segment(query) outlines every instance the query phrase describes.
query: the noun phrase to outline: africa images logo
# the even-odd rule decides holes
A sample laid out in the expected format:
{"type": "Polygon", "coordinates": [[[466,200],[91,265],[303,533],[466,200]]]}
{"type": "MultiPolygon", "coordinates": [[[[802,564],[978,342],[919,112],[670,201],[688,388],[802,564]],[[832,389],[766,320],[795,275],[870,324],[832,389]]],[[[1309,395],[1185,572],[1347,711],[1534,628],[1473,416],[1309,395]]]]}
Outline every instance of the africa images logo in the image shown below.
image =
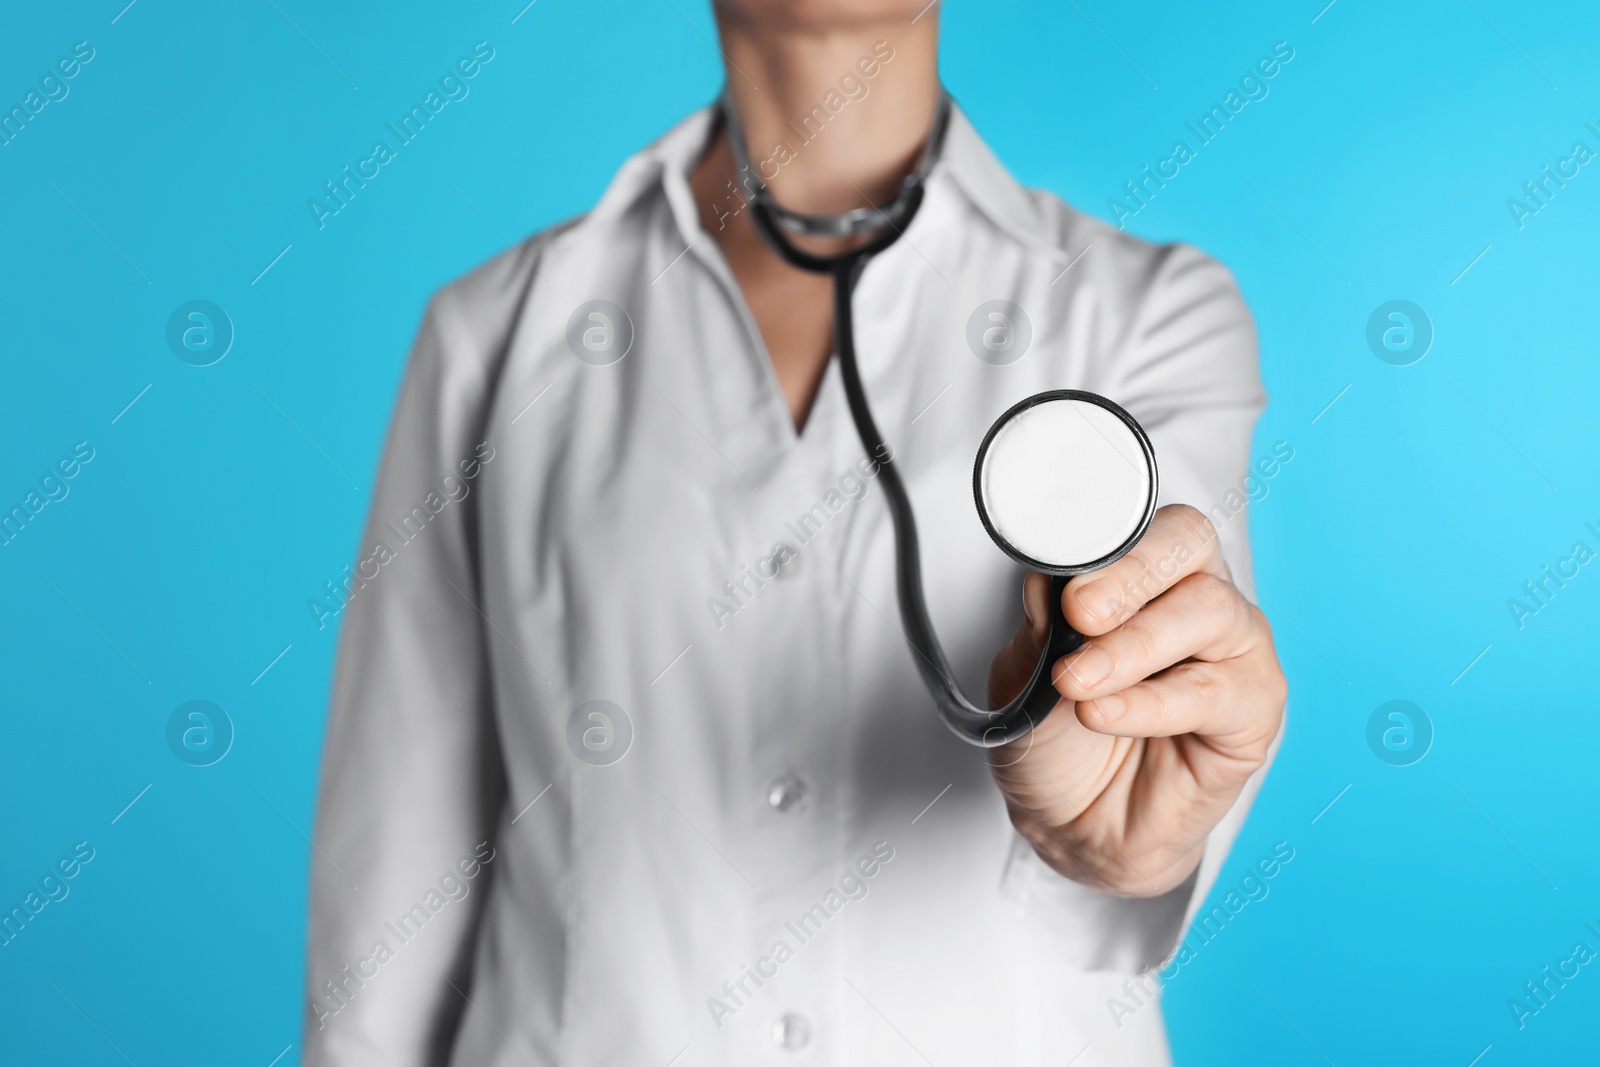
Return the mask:
{"type": "Polygon", "coordinates": [[[862,856],[838,878],[836,886],[830,885],[820,898],[794,920],[783,922],[783,928],[794,940],[793,946],[787,937],[778,937],[765,955],[758,958],[753,965],[741,964],[737,976],[724,981],[720,989],[721,996],[707,997],[706,1006],[717,1029],[722,1029],[727,1019],[749,1004],[767,981],[775,977],[782,966],[795,958],[797,950],[821,934],[827,923],[850,903],[864,900],[870,891],[870,883],[895,857],[894,847],[884,839],[874,844],[870,853],[862,856]]]}
{"type": "Polygon", "coordinates": [[[1271,91],[1269,83],[1295,56],[1295,49],[1285,40],[1273,44],[1271,56],[1261,56],[1238,80],[1237,89],[1229,89],[1220,104],[1215,104],[1193,121],[1185,123],[1186,136],[1175,140],[1167,156],[1158,160],[1154,166],[1144,164],[1138,177],[1123,183],[1125,199],[1110,197],[1106,208],[1120,230],[1154,200],[1158,191],[1180,175],[1183,167],[1198,157],[1198,151],[1220,136],[1230,121],[1236,118],[1252,102],[1265,100],[1271,91]],[[1195,139],[1193,147],[1189,142],[1189,134],[1195,139]]]}

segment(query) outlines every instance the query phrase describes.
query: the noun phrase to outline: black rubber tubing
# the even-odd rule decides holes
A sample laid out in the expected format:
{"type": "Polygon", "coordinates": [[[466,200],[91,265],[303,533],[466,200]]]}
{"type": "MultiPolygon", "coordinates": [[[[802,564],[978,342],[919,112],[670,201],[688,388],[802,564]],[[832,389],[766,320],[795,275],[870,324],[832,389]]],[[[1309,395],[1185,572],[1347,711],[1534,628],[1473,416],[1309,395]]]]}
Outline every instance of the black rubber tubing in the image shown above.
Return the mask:
{"type": "MultiPolygon", "coordinates": [[[[988,709],[974,704],[961,692],[932,625],[924,596],[918,535],[913,508],[888,446],[876,426],[858,369],[853,333],[851,293],[866,261],[893,244],[902,231],[893,224],[870,242],[840,255],[824,257],[802,251],[787,239],[759,196],[751,199],[752,221],[766,245],[793,267],[832,276],[835,348],[852,418],[867,456],[879,465],[879,476],[891,512],[897,556],[897,591],[902,624],[916,664],[943,721],[962,741],[989,749],[1023,738],[1050,714],[1060,698],[1052,683],[1053,664],[1082,645],[1084,640],[1065,619],[1061,599],[1069,577],[1050,575],[1050,626],[1045,646],[1021,692],[1000,708],[988,709]]],[[[907,226],[920,205],[924,189],[918,184],[906,193],[910,200],[901,218],[907,226]]]]}

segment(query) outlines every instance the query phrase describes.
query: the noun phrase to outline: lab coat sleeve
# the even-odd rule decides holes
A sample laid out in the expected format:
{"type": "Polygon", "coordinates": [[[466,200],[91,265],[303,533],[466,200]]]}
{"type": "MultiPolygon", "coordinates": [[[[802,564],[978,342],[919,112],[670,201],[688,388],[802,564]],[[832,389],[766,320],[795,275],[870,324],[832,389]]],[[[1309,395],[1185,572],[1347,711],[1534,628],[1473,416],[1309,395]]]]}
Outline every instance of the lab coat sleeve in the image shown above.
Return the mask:
{"type": "Polygon", "coordinates": [[[503,772],[490,703],[475,551],[476,482],[464,475],[480,457],[485,371],[457,319],[448,288],[432,301],[405,373],[356,565],[351,571],[360,583],[344,612],[320,781],[312,869],[304,1063],[311,1067],[381,1064],[391,1067],[444,1064],[464,1003],[477,914],[495,865],[474,866],[492,847],[493,825],[503,799],[503,772]],[[472,888],[455,900],[462,880],[472,888]]]}
{"type": "MultiPolygon", "coordinates": [[[[1161,248],[1110,360],[1097,377],[1100,390],[1129,410],[1150,433],[1160,470],[1160,504],[1188,503],[1211,516],[1236,584],[1254,601],[1245,506],[1264,483],[1259,473],[1251,474],[1250,448],[1255,421],[1266,400],[1260,381],[1255,326],[1230,273],[1216,261],[1185,245],[1161,248]]],[[[1014,893],[1030,903],[1029,911],[1055,927],[1085,969],[1135,972],[1158,966],[1175,951],[1183,934],[1212,885],[1265,774],[1265,766],[1251,777],[1235,804],[1209,835],[1201,864],[1185,883],[1156,898],[1128,898],[1102,892],[1069,880],[1048,867],[1020,837],[1014,844],[1006,877],[1014,893]]]]}

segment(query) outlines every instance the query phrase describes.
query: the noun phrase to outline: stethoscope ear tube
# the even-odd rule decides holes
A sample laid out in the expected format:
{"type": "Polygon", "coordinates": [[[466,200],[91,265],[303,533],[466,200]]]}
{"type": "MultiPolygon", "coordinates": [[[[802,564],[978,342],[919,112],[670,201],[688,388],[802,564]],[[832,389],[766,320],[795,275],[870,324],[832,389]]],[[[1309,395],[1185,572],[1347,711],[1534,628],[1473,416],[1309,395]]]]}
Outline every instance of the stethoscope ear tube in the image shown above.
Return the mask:
{"type": "MultiPolygon", "coordinates": [[[[915,181],[909,181],[896,201],[877,212],[887,224],[869,242],[839,255],[822,256],[799,249],[783,232],[783,223],[763,186],[750,200],[752,223],[764,242],[781,258],[798,269],[830,275],[833,283],[835,346],[849,409],[865,452],[879,464],[878,482],[882,485],[891,514],[896,545],[898,602],[906,639],[914,654],[913,659],[943,722],[961,740],[978,747],[995,748],[1025,737],[1054,710],[1060,698],[1053,685],[1052,668],[1064,656],[1078,648],[1085,639],[1066,622],[1061,600],[1069,575],[1058,572],[1050,576],[1051,619],[1046,644],[1023,690],[1001,708],[989,709],[974,704],[961,692],[933,628],[924,596],[918,534],[912,504],[888,446],[875,424],[857,365],[851,299],[854,284],[865,261],[894,243],[919,209],[924,193],[920,172],[915,181]]],[[[742,165],[742,145],[734,141],[736,161],[742,165]]]]}
{"type": "MultiPolygon", "coordinates": [[[[971,703],[958,688],[953,671],[936,636],[926,604],[921,573],[919,539],[912,505],[888,446],[877,429],[860,375],[854,343],[851,293],[865,259],[891,244],[899,232],[891,229],[868,244],[840,256],[824,258],[800,250],[787,240],[759,197],[752,201],[752,221],[767,245],[794,267],[831,275],[834,292],[836,350],[849,409],[863,448],[879,465],[878,481],[883,487],[890,511],[896,544],[898,600],[903,627],[917,667],[943,721],[956,736],[975,746],[993,749],[1024,737],[1051,713],[1059,698],[1053,684],[1052,667],[1060,658],[1080,646],[1084,639],[1066,622],[1060,602],[1068,577],[1051,576],[1051,622],[1047,643],[1024,689],[1000,709],[987,709],[971,703]]],[[[909,194],[919,202],[922,190],[919,184],[909,194]]]]}
{"type": "Polygon", "coordinates": [[[919,539],[913,509],[903,482],[871,414],[856,359],[850,294],[861,259],[833,270],[837,353],[847,402],[863,446],[881,464],[878,477],[890,509],[896,543],[898,600],[905,636],[915,654],[914,661],[946,726],[965,742],[984,748],[998,747],[1024,737],[1049,715],[1060,698],[1053,685],[1052,667],[1061,657],[1080,646],[1084,639],[1066,622],[1060,602],[1068,577],[1051,576],[1051,622],[1047,644],[1022,691],[1001,708],[989,709],[974,704],[962,694],[936,635],[927,609],[921,572],[919,539]]]}

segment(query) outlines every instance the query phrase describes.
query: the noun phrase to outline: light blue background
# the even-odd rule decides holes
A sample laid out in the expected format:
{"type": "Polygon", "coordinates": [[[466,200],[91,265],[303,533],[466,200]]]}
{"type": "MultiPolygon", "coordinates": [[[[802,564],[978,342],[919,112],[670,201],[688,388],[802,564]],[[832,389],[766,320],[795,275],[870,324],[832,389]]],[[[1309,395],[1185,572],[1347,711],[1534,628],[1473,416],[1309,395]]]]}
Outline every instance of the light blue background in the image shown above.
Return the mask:
{"type": "MultiPolygon", "coordinates": [[[[79,839],[97,856],[0,956],[0,1058],[13,1063],[257,1064],[298,1059],[308,840],[335,632],[312,627],[305,603],[351,559],[405,351],[430,291],[524,235],[589,207],[621,160],[717,91],[720,70],[705,2],[573,3],[496,3],[329,6],[290,0],[194,1],[96,0],[93,4],[11,6],[0,30],[0,103],[9,108],[80,39],[98,54],[0,156],[4,254],[0,256],[0,505],[9,510],[80,439],[96,459],[0,555],[0,644],[5,662],[0,903],[9,908],[79,839]],[[497,49],[492,64],[320,233],[305,203],[480,39],[497,49]],[[201,370],[174,359],[162,337],[169,312],[196,297],[229,310],[238,334],[228,358],[201,370]],[[194,697],[220,703],[238,730],[232,751],[215,767],[186,767],[165,746],[167,715],[194,697]]],[[[1519,1032],[1506,1001],[1600,922],[1595,700],[1600,564],[1590,564],[1519,631],[1506,602],[1600,523],[1595,423],[1600,164],[1591,164],[1519,231],[1505,202],[1600,122],[1600,10],[1573,1],[1528,8],[1502,0],[1127,5],[1088,0],[1074,5],[953,2],[944,13],[946,81],[1016,176],[1095,213],[1281,39],[1295,59],[1130,225],[1141,236],[1193,242],[1232,266],[1257,317],[1270,400],[1256,449],[1284,439],[1296,450],[1252,515],[1258,576],[1294,693],[1287,743],[1222,879],[1225,886],[1282,839],[1297,857],[1172,983],[1168,1011],[1179,1064],[1313,1064],[1537,1064],[1593,1058],[1600,966],[1589,966],[1519,1032]],[[1403,369],[1378,361],[1363,340],[1369,312],[1393,297],[1423,305],[1437,333],[1427,358],[1403,369]],[[1419,703],[1437,730],[1431,752],[1413,767],[1388,767],[1366,747],[1367,716],[1394,697],[1419,703]]]]}

